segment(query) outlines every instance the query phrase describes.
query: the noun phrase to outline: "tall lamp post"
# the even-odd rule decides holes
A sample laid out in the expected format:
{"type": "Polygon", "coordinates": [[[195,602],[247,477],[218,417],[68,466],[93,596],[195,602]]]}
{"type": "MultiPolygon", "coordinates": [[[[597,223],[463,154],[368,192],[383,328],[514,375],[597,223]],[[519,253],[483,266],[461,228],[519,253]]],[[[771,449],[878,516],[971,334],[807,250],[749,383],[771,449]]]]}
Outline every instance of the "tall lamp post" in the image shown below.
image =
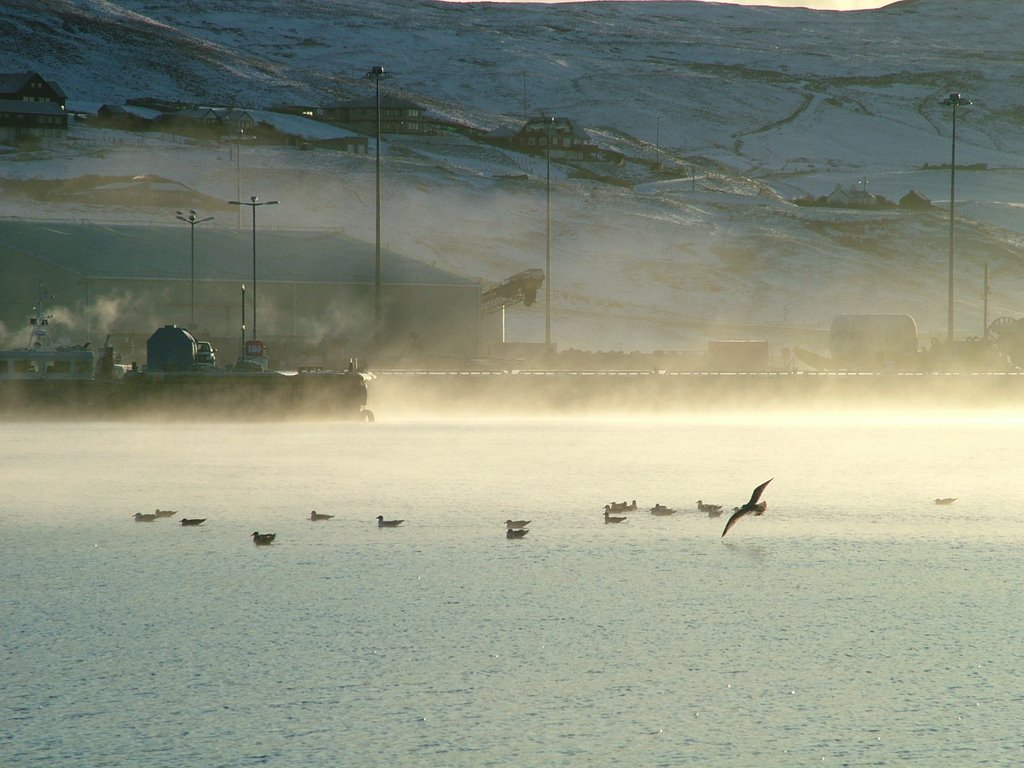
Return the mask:
{"type": "Polygon", "coordinates": [[[280,202],[276,200],[266,201],[259,201],[258,196],[252,195],[249,201],[229,201],[229,204],[241,206],[243,205],[251,207],[252,213],[252,306],[253,315],[252,332],[252,338],[257,339],[256,287],[256,211],[258,207],[266,205],[276,205],[280,202]]]}
{"type": "Polygon", "coordinates": [[[376,124],[375,163],[376,190],[375,207],[376,231],[375,246],[374,281],[374,347],[379,348],[381,333],[381,147],[380,81],[391,77],[390,73],[386,72],[383,66],[373,66],[365,73],[364,79],[373,80],[375,85],[375,112],[376,124]]]}
{"type": "Polygon", "coordinates": [[[546,157],[546,245],[545,278],[545,302],[546,306],[545,319],[545,347],[550,351],[551,339],[551,144],[552,136],[551,132],[554,122],[554,117],[550,116],[547,118],[546,157]]]}
{"type": "Polygon", "coordinates": [[[958,93],[952,93],[940,103],[952,108],[951,160],[950,171],[949,237],[949,265],[948,288],[947,331],[947,344],[952,345],[954,332],[954,264],[955,242],[955,219],[954,215],[955,203],[956,136],[956,116],[958,107],[970,105],[972,102],[958,93]]]}
{"type": "Polygon", "coordinates": [[[197,213],[193,210],[189,210],[187,217],[182,211],[176,211],[176,219],[190,224],[190,260],[191,268],[190,291],[190,323],[189,328],[193,329],[195,325],[195,249],[194,247],[195,243],[194,234],[196,225],[213,220],[214,217],[210,216],[201,219],[197,218],[197,213]]]}

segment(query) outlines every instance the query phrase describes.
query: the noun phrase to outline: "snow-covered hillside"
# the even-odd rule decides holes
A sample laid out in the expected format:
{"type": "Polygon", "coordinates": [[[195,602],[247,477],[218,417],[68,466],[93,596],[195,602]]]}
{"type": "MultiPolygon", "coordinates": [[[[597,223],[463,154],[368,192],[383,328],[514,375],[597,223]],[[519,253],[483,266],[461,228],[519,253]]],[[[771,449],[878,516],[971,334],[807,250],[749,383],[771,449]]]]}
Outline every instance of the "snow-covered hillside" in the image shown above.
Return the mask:
{"type": "MultiPolygon", "coordinates": [[[[957,334],[981,333],[981,269],[988,262],[992,281],[990,316],[1024,314],[1020,161],[1024,138],[1018,31],[1024,21],[1024,5],[996,0],[910,0],[872,12],[836,13],[695,3],[594,3],[574,5],[447,4],[406,0],[295,0],[285,3],[208,0],[7,0],[0,9],[7,45],[1,70],[36,70],[63,85],[71,103],[119,102],[139,96],[258,108],[280,103],[325,104],[372,93],[361,74],[378,63],[395,74],[384,87],[426,105],[433,113],[484,128],[519,125],[524,115],[542,110],[579,120],[599,143],[644,162],[663,161],[664,173],[638,173],[631,187],[587,181],[556,165],[552,190],[553,336],[562,349],[695,349],[713,337],[769,337],[778,345],[812,345],[840,312],[907,312],[916,318],[924,336],[945,334],[951,113],[939,103],[949,92],[961,91],[976,103],[958,113],[957,161],[972,167],[957,174],[957,334]],[[870,191],[894,200],[916,188],[939,206],[930,215],[796,207],[789,200],[864,183],[870,191]]],[[[545,243],[544,163],[463,140],[396,137],[385,144],[383,234],[387,247],[489,283],[527,267],[543,266],[545,243]]],[[[103,174],[154,174],[183,183],[212,199],[236,196],[236,164],[224,146],[166,142],[149,135],[142,144],[77,126],[75,146],[53,145],[37,153],[0,155],[0,214],[174,222],[168,211],[40,204],[17,193],[15,179],[103,174]]],[[[243,192],[282,200],[264,225],[338,227],[370,241],[374,229],[372,157],[246,146],[241,159],[243,192]]],[[[543,311],[537,307],[512,313],[509,336],[522,340],[543,338],[543,311]]],[[[217,224],[236,224],[226,213],[217,224]]]]}

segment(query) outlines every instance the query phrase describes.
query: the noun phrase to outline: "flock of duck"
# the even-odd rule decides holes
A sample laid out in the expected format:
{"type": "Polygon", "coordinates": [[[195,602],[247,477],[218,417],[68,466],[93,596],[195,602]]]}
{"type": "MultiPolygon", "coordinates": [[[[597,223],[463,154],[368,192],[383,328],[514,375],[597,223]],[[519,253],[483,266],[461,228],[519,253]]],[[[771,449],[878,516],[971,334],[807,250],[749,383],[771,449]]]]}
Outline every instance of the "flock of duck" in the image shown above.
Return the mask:
{"type": "MultiPolygon", "coordinates": [[[[171,517],[178,513],[174,510],[164,510],[156,509],[154,513],[145,514],[136,512],[133,517],[136,522],[152,522],[159,519],[171,517]]],[[[197,526],[205,522],[206,518],[181,518],[179,522],[183,526],[197,526]]]]}
{"type": "MultiPolygon", "coordinates": [[[[732,510],[720,537],[723,537],[745,516],[750,515],[757,517],[765,514],[768,504],[760,499],[773,477],[754,488],[748,501],[732,510]]],[[[629,502],[610,502],[604,506],[604,524],[616,524],[625,522],[629,519],[624,513],[638,510],[636,499],[629,502]]],[[[507,519],[505,523],[507,540],[523,539],[529,532],[528,526],[533,521],[507,519]]],[[[176,515],[177,511],[156,509],[153,513],[136,513],[132,516],[136,522],[147,523],[176,515]]],[[[723,505],[708,503],[699,498],[696,503],[697,510],[711,518],[721,517],[723,510],[723,505]]],[[[254,531],[251,535],[254,545],[270,545],[275,539],[277,534],[254,531]]],[[[677,514],[677,510],[657,503],[648,510],[652,516],[669,516],[677,514]]],[[[385,519],[382,514],[376,517],[378,528],[396,528],[406,521],[402,519],[385,519]]],[[[207,518],[193,518],[181,517],[178,522],[183,526],[200,526],[207,518]]],[[[309,520],[315,522],[330,520],[335,516],[314,511],[310,511],[309,520]]],[[[934,498],[935,505],[950,505],[956,501],[956,497],[934,498]]]]}
{"type": "MultiPolygon", "coordinates": [[[[177,514],[177,510],[162,510],[158,508],[152,513],[135,513],[132,517],[137,522],[150,523],[163,518],[170,518],[177,514]]],[[[276,533],[262,533],[254,530],[251,535],[253,543],[258,546],[263,546],[272,544],[276,538],[276,533]]],[[[387,520],[380,514],[377,518],[378,528],[395,528],[402,524],[405,520],[387,520]]],[[[321,513],[314,511],[310,512],[309,521],[316,522],[331,520],[335,515],[321,513]]],[[[205,522],[207,518],[190,518],[182,517],[179,521],[182,526],[198,526],[205,522]]]]}
{"type": "MultiPolygon", "coordinates": [[[[767,501],[761,501],[761,497],[771,478],[755,488],[749,500],[741,506],[734,507],[721,535],[724,537],[737,522],[749,513],[759,517],[764,514],[767,508],[767,501]]],[[[629,502],[612,502],[604,506],[604,523],[613,524],[625,522],[628,518],[621,513],[638,509],[636,499],[629,502]]],[[[723,509],[722,505],[707,503],[700,499],[696,503],[698,511],[706,514],[711,518],[716,518],[721,516],[723,509]]],[[[677,514],[677,510],[658,503],[649,509],[650,514],[656,516],[669,516],[677,514]]]]}
{"type": "MultiPolygon", "coordinates": [[[[767,508],[767,502],[760,500],[763,492],[773,478],[755,487],[748,501],[741,506],[734,508],[721,535],[725,536],[739,520],[748,515],[762,516],[767,508]]],[[[604,524],[615,524],[627,521],[628,517],[621,513],[637,510],[637,503],[635,499],[630,502],[610,502],[604,506],[604,524]]],[[[533,521],[507,519],[505,523],[507,540],[523,539],[529,532],[528,525],[533,521]]],[[[137,512],[132,516],[136,522],[150,523],[163,518],[170,518],[178,513],[174,510],[157,510],[147,514],[137,512]]],[[[698,500],[696,509],[712,518],[717,518],[722,514],[723,506],[698,500]]],[[[251,535],[253,543],[258,546],[271,545],[277,534],[254,531],[251,535]]],[[[670,516],[678,513],[675,509],[657,503],[648,510],[653,516],[670,516]]],[[[406,521],[402,519],[385,519],[382,514],[376,517],[378,528],[396,528],[406,521]]],[[[179,521],[182,526],[200,526],[207,518],[190,518],[182,517],[179,521]]],[[[314,511],[310,511],[309,520],[315,522],[330,520],[335,516],[314,511]]],[[[956,499],[935,499],[936,504],[951,504],[956,499]]]]}

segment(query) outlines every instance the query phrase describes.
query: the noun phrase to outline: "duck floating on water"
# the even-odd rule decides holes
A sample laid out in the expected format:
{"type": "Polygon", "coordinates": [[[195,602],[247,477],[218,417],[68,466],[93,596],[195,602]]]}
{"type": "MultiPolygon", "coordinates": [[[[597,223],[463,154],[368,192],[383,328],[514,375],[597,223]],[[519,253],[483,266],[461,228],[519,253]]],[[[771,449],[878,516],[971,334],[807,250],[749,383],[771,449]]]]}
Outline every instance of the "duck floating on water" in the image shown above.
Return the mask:
{"type": "Polygon", "coordinates": [[[606,508],[604,514],[604,520],[605,524],[611,524],[625,522],[628,518],[625,516],[613,516],[607,507],[606,508]]]}
{"type": "Polygon", "coordinates": [[[181,518],[179,523],[183,526],[197,526],[202,524],[207,519],[203,518],[181,518]]]}
{"type": "Polygon", "coordinates": [[[761,502],[760,498],[768,484],[773,480],[771,478],[755,488],[749,500],[743,506],[735,508],[725,527],[721,536],[724,537],[735,524],[741,519],[748,514],[759,516],[763,515],[767,508],[767,502],[761,502]]]}
{"type": "Polygon", "coordinates": [[[332,519],[335,516],[330,514],[319,513],[315,511],[311,511],[309,519],[312,521],[323,521],[332,519]]]}
{"type": "Polygon", "coordinates": [[[529,531],[526,529],[517,529],[509,528],[506,532],[506,539],[520,539],[524,538],[529,531]]]}
{"type": "Polygon", "coordinates": [[[138,512],[132,516],[136,522],[154,522],[158,517],[154,514],[145,514],[138,512]]]}
{"type": "Polygon", "coordinates": [[[255,531],[251,534],[254,544],[259,545],[270,545],[275,539],[277,534],[271,533],[260,533],[255,531]]]}
{"type": "Polygon", "coordinates": [[[382,515],[378,515],[376,519],[377,519],[378,527],[383,528],[387,527],[392,528],[397,527],[405,521],[400,519],[392,520],[385,520],[382,515]]]}
{"type": "Polygon", "coordinates": [[[708,517],[717,517],[721,515],[723,509],[721,505],[706,503],[699,499],[697,502],[698,511],[707,513],[708,517]]]}
{"type": "Polygon", "coordinates": [[[933,502],[937,505],[949,505],[955,502],[958,498],[936,498],[933,502]]]}
{"type": "Polygon", "coordinates": [[[156,509],[154,513],[155,517],[158,518],[170,517],[178,513],[174,510],[164,510],[156,509]]]}
{"type": "Polygon", "coordinates": [[[650,508],[651,515],[662,516],[667,516],[676,514],[676,510],[667,507],[657,502],[654,507],[650,508]]]}
{"type": "Polygon", "coordinates": [[[605,506],[613,512],[637,510],[637,503],[635,499],[630,502],[622,501],[624,502],[612,502],[605,506]]]}
{"type": "Polygon", "coordinates": [[[513,520],[509,519],[505,521],[506,529],[519,529],[524,528],[533,521],[527,520],[513,520]]]}

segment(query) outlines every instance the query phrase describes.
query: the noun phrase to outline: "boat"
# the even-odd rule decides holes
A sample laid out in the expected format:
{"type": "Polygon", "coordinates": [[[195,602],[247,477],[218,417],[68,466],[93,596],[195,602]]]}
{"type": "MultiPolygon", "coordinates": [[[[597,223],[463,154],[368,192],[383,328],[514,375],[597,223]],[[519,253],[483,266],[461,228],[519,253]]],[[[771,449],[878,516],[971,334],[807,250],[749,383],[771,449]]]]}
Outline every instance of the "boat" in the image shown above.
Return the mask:
{"type": "Polygon", "coordinates": [[[0,350],[0,409],[17,413],[33,414],[42,410],[58,413],[87,409],[107,399],[114,391],[109,385],[115,382],[124,371],[111,363],[98,377],[96,356],[89,343],[55,345],[48,327],[53,315],[47,312],[46,302],[54,297],[39,280],[37,298],[29,324],[29,337],[27,346],[0,350]]]}
{"type": "Polygon", "coordinates": [[[53,315],[46,314],[45,303],[51,296],[41,281],[38,285],[38,296],[33,315],[30,319],[30,336],[26,347],[0,351],[0,381],[89,381],[94,377],[95,356],[88,343],[72,346],[54,346],[48,331],[49,322],[53,315]]]}

